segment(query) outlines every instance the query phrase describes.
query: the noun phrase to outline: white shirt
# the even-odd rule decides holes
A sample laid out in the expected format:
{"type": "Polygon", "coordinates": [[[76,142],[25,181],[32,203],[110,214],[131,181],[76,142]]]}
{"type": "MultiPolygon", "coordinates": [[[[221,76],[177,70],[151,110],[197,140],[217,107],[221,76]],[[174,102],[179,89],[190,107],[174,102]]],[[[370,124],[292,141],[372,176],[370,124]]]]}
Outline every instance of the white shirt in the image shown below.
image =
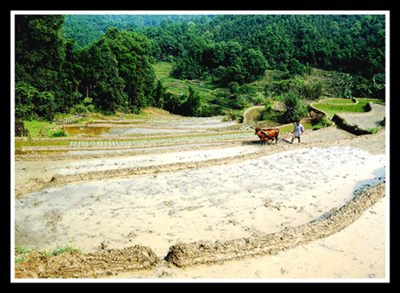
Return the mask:
{"type": "Polygon", "coordinates": [[[297,125],[297,122],[294,127],[294,134],[296,137],[300,137],[303,131],[304,133],[305,129],[304,126],[300,123],[301,124],[297,125]]]}

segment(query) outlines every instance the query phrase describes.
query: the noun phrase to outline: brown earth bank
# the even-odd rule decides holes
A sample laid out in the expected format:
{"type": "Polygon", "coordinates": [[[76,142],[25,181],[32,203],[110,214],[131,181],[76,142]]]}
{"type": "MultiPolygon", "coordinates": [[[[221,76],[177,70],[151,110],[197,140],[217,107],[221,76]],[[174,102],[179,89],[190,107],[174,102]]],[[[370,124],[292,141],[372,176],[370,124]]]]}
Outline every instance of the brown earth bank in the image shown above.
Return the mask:
{"type": "Polygon", "coordinates": [[[149,269],[153,268],[160,264],[160,260],[149,247],[136,245],[122,249],[109,249],[99,252],[84,254],[74,251],[64,252],[55,256],[51,256],[41,255],[40,252],[35,252],[36,256],[25,262],[20,262],[15,264],[15,278],[96,278],[111,275],[116,275],[121,271],[125,272],[149,269]]]}

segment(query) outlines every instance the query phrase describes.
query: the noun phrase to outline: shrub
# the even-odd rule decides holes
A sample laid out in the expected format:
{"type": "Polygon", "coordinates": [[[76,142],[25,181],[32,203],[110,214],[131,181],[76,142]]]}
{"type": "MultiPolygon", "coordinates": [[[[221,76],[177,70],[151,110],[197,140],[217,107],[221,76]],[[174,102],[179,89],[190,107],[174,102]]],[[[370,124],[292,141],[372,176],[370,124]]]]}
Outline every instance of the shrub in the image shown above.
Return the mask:
{"type": "Polygon", "coordinates": [[[324,116],[323,114],[321,119],[315,118],[317,119],[312,119],[311,122],[313,126],[314,131],[315,130],[319,129],[323,127],[328,127],[332,125],[328,122],[328,121],[325,115],[324,116]]]}
{"type": "Polygon", "coordinates": [[[65,131],[61,129],[58,130],[51,133],[51,137],[66,137],[67,135],[65,131]]]}
{"type": "Polygon", "coordinates": [[[34,119],[37,116],[44,117],[48,120],[52,120],[54,117],[55,102],[54,95],[49,92],[40,92],[34,87],[22,82],[15,83],[15,116],[17,119],[30,120],[34,119]]]}
{"type": "Polygon", "coordinates": [[[285,103],[286,108],[286,112],[282,115],[281,120],[282,123],[287,123],[297,121],[306,116],[308,112],[307,106],[305,105],[301,105],[300,101],[300,97],[294,92],[291,91],[286,93],[281,96],[281,101],[285,103]]]}
{"type": "Polygon", "coordinates": [[[244,119],[243,114],[243,112],[241,111],[237,111],[229,110],[231,111],[227,111],[226,114],[228,118],[228,120],[232,120],[232,121],[236,120],[240,123],[242,123],[244,119]]]}
{"type": "Polygon", "coordinates": [[[323,90],[322,83],[318,82],[313,83],[305,84],[301,90],[300,90],[302,94],[305,99],[315,100],[319,99],[322,95],[323,94],[323,90]]]}

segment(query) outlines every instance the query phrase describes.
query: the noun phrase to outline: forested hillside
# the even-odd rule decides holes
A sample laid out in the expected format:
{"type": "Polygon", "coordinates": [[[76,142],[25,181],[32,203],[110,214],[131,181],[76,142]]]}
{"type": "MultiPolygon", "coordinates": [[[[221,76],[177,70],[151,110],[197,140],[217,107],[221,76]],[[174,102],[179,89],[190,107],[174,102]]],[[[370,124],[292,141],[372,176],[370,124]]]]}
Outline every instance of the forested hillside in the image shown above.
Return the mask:
{"type": "MultiPolygon", "coordinates": [[[[141,107],[154,106],[184,115],[210,115],[221,114],[221,107],[216,112],[202,107],[203,97],[190,86],[185,94],[172,93],[162,82],[156,80],[154,65],[160,61],[173,63],[171,74],[176,79],[203,80],[217,87],[229,88],[229,97],[224,93],[217,93],[211,102],[216,105],[238,105],[247,106],[247,98],[254,89],[247,84],[264,79],[266,70],[279,70],[289,79],[311,74],[315,67],[330,70],[337,70],[347,74],[341,80],[344,90],[343,97],[350,97],[353,92],[382,97],[385,77],[385,15],[254,15],[176,16],[72,15],[17,15],[15,21],[15,113],[17,118],[28,119],[42,117],[51,120],[56,112],[65,113],[89,110],[106,112],[123,111],[139,111],[141,107]],[[232,104],[224,101],[235,100],[232,104]]],[[[284,87],[284,84],[266,86],[265,95],[271,87],[284,87]]],[[[318,84],[307,87],[320,89],[318,84]]]]}
{"type": "Polygon", "coordinates": [[[373,15],[350,15],[346,16],[336,15],[220,15],[203,24],[189,24],[185,23],[175,24],[165,27],[141,28],[138,32],[152,39],[154,57],[158,60],[171,60],[171,56],[178,62],[173,74],[178,77],[187,78],[200,77],[205,74],[209,74],[226,83],[227,80],[241,82],[247,82],[260,77],[259,72],[264,68],[281,70],[301,74],[306,73],[308,67],[315,67],[327,69],[335,69],[356,74],[360,72],[363,76],[371,78],[375,74],[384,73],[385,47],[385,16],[373,15]],[[248,59],[254,60],[250,65],[248,59]]]}
{"type": "MultiPolygon", "coordinates": [[[[99,37],[106,32],[107,28],[112,27],[116,27],[120,30],[135,30],[142,27],[159,26],[157,25],[167,26],[176,23],[205,21],[204,18],[200,21],[201,15],[66,15],[63,26],[65,29],[67,38],[76,40],[74,48],[77,49],[87,46],[98,40],[99,37]]],[[[212,18],[212,15],[207,17],[212,18]]]]}

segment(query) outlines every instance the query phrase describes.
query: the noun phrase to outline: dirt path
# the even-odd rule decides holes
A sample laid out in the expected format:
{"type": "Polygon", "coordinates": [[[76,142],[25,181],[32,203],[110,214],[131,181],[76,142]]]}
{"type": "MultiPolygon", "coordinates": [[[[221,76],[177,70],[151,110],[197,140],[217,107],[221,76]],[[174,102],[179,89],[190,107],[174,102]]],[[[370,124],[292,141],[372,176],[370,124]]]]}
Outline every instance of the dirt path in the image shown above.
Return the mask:
{"type": "Polygon", "coordinates": [[[265,107],[266,106],[254,106],[249,108],[244,112],[243,117],[244,117],[243,121],[243,124],[246,124],[252,121],[254,120],[250,117],[248,117],[248,115],[252,110],[257,109],[261,109],[265,107]]]}
{"type": "MultiPolygon", "coordinates": [[[[334,128],[305,133],[303,143],[290,145],[281,140],[278,145],[259,147],[259,141],[252,133],[238,142],[228,136],[200,144],[189,139],[186,146],[177,140],[166,148],[160,148],[157,142],[148,141],[141,149],[122,151],[118,150],[122,145],[105,152],[108,147],[97,149],[87,149],[85,153],[65,153],[59,159],[57,155],[21,155],[15,163],[16,196],[15,207],[15,241],[17,245],[28,248],[54,249],[55,244],[66,245],[73,238],[74,244],[86,253],[99,253],[113,247],[119,251],[132,246],[149,247],[158,260],[164,258],[175,244],[197,241],[229,241],[251,237],[260,237],[281,231],[286,227],[297,227],[325,217],[348,202],[367,187],[385,182],[385,130],[373,135],[355,137],[334,128]]],[[[154,261],[159,266],[149,274],[145,272],[129,275],[135,277],[184,276],[176,270],[166,269],[165,261],[154,261]]],[[[123,275],[125,262],[91,275],[99,277],[118,274],[123,275]]],[[[39,276],[40,268],[32,263],[30,268],[22,269],[27,277],[39,276]]],[[[72,255],[74,262],[90,264],[88,255],[80,257],[72,255]]],[[[184,121],[186,126],[198,124],[200,120],[184,121]]],[[[89,276],[78,272],[74,268],[73,273],[80,278],[89,276]]],[[[187,277],[192,277],[202,273],[194,269],[187,277]]],[[[257,273],[251,269],[250,277],[257,277],[257,273]]],[[[379,212],[380,219],[385,217],[384,210],[379,212]]],[[[365,260],[365,266],[370,265],[372,260],[365,260]]],[[[214,276],[224,276],[222,271],[214,276]]],[[[382,276],[382,269],[376,275],[382,276]]],[[[375,241],[383,241],[378,236],[375,241]]]]}

